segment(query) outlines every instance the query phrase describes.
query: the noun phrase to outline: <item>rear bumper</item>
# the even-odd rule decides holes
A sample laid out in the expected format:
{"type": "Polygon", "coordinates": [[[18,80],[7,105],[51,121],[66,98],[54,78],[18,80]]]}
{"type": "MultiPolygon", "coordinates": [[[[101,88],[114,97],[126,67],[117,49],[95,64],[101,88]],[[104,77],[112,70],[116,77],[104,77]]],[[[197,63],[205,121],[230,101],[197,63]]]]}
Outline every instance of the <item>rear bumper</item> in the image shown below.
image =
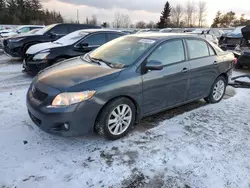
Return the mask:
{"type": "Polygon", "coordinates": [[[84,102],[66,107],[56,108],[51,108],[34,98],[33,98],[31,89],[30,88],[27,94],[26,102],[28,110],[29,115],[32,120],[39,128],[48,133],[64,136],[70,137],[71,136],[78,136],[93,132],[96,118],[98,113],[101,108],[101,106],[93,100],[84,102]],[[64,125],[65,123],[69,125],[69,129],[65,129],[64,125]]]}

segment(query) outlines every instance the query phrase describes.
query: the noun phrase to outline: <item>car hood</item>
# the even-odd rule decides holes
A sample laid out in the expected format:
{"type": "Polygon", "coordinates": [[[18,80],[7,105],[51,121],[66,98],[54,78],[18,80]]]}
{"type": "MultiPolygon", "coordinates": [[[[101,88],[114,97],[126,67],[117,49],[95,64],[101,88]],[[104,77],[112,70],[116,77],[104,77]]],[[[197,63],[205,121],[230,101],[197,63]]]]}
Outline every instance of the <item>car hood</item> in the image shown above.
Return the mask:
{"type": "Polygon", "coordinates": [[[57,43],[49,42],[44,42],[46,43],[42,43],[31,46],[26,52],[26,54],[35,54],[41,51],[54,48],[60,47],[64,46],[62,45],[57,43]]]}
{"type": "Polygon", "coordinates": [[[99,84],[118,76],[122,69],[113,69],[105,65],[99,65],[85,62],[79,57],[64,61],[44,70],[38,74],[38,81],[57,89],[64,91],[78,91],[78,86],[84,84],[84,86],[80,89],[91,89],[99,84]]]}
{"type": "Polygon", "coordinates": [[[4,37],[9,37],[17,35],[17,33],[15,32],[10,32],[6,33],[2,33],[1,36],[4,37]]]}
{"type": "Polygon", "coordinates": [[[244,37],[244,39],[248,41],[249,39],[250,41],[250,26],[247,26],[241,29],[243,37],[244,37]]]}
{"type": "Polygon", "coordinates": [[[228,38],[242,38],[242,36],[243,38],[242,33],[232,32],[230,33],[229,33],[225,36],[228,38]]]}
{"type": "Polygon", "coordinates": [[[23,34],[19,34],[15,33],[15,35],[11,36],[10,35],[7,39],[21,38],[24,37],[35,37],[33,38],[38,37],[42,35],[34,34],[25,33],[23,34]]]}

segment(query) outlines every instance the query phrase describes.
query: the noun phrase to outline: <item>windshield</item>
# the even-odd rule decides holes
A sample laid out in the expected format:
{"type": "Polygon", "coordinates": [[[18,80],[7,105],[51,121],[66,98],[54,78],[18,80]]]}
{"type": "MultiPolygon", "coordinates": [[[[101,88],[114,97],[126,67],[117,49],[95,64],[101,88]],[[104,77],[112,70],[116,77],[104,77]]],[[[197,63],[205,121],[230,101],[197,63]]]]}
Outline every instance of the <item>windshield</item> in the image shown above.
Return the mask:
{"type": "Polygon", "coordinates": [[[70,45],[75,43],[82,39],[85,36],[89,34],[85,32],[80,30],[81,31],[76,31],[65,36],[54,42],[55,43],[66,45],[70,45]]]}
{"type": "Polygon", "coordinates": [[[49,25],[43,28],[36,32],[36,34],[41,34],[42,35],[51,29],[58,24],[51,24],[53,25],[49,25]]]}
{"type": "Polygon", "coordinates": [[[93,59],[102,61],[108,63],[114,67],[121,68],[129,66],[135,62],[140,56],[156,42],[155,40],[136,37],[130,36],[124,36],[126,37],[121,37],[112,41],[108,43],[107,43],[94,51],[90,54],[90,58],[93,59]]]}
{"type": "Polygon", "coordinates": [[[20,33],[25,33],[31,30],[27,27],[23,27],[19,29],[16,30],[20,33]]]}

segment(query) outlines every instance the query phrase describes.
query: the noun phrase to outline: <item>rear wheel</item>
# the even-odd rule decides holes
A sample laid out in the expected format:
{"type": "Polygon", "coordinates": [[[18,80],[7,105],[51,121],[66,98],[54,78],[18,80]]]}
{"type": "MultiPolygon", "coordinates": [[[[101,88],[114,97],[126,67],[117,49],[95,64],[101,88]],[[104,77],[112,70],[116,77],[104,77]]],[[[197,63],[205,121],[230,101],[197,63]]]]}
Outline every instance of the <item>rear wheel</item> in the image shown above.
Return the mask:
{"type": "Polygon", "coordinates": [[[225,93],[226,87],[226,79],[222,76],[221,76],[217,78],[214,83],[210,92],[209,96],[204,99],[206,102],[211,103],[217,103],[221,101],[225,93]]]}
{"type": "Polygon", "coordinates": [[[124,137],[132,128],[135,122],[135,110],[136,112],[135,106],[132,101],[126,98],[119,98],[109,103],[102,111],[96,123],[95,128],[98,134],[107,139],[111,140],[115,140],[124,137]]]}

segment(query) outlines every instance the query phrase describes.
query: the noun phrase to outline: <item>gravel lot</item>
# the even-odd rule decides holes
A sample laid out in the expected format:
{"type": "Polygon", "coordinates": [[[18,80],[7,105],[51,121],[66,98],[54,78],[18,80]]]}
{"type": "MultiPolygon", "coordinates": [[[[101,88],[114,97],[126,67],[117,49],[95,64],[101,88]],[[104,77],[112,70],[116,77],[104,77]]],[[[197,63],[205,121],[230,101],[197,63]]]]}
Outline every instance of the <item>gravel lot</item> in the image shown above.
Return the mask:
{"type": "MultiPolygon", "coordinates": [[[[208,105],[202,100],[146,118],[138,125],[132,133],[125,138],[112,142],[104,140],[95,135],[91,135],[78,138],[67,138],[59,137],[42,132],[31,122],[26,111],[25,100],[26,91],[33,78],[22,73],[21,61],[11,59],[0,52],[0,128],[0,188],[32,188],[37,187],[41,188],[54,187],[62,188],[71,187],[150,187],[172,187],[188,188],[199,187],[232,188],[236,187],[245,188],[250,188],[250,115],[250,90],[228,88],[226,97],[220,104],[208,105]]],[[[249,70],[234,72],[234,75],[246,74],[249,70]]]]}

